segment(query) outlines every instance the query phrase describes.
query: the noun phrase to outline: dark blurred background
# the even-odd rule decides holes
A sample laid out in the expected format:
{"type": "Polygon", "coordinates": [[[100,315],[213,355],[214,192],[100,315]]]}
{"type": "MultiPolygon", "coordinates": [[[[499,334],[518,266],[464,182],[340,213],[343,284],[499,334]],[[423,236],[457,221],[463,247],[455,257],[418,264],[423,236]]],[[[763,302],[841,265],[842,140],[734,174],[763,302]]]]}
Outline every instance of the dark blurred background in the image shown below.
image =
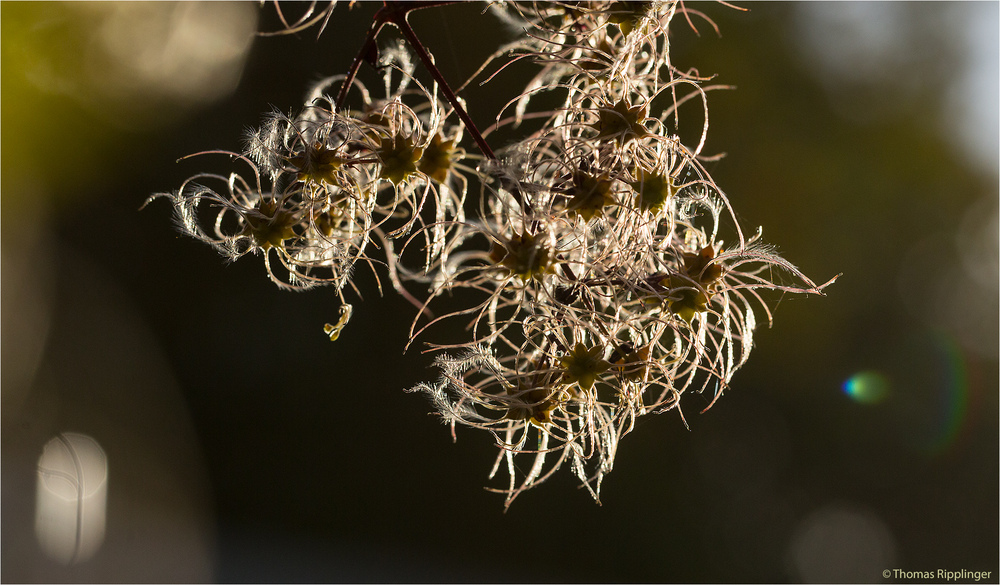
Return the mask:
{"type": "MultiPolygon", "coordinates": [[[[174,189],[195,171],[232,171],[221,157],[174,162],[186,154],[212,148],[240,150],[242,132],[272,108],[295,110],[313,81],[345,71],[377,5],[338,6],[322,37],[314,27],[295,36],[252,38],[252,31],[277,29],[273,8],[231,3],[2,3],[2,35],[2,572],[2,581],[627,582],[913,582],[899,571],[992,571],[986,581],[998,579],[998,304],[998,52],[998,3],[766,3],[742,12],[717,4],[696,4],[722,32],[697,19],[698,35],[677,18],[672,27],[672,60],[738,88],[710,93],[711,127],[707,151],[728,153],[709,168],[750,231],[762,224],[765,237],[817,282],[844,273],[825,298],[782,297],[751,358],[722,399],[706,414],[701,396],[682,401],[690,431],[675,413],[644,418],[622,445],[597,507],[566,470],[502,511],[502,496],[483,490],[495,450],[487,434],[460,430],[455,445],[421,397],[401,391],[435,375],[420,348],[401,354],[413,309],[397,296],[379,297],[370,273],[358,272],[364,300],[339,341],[327,341],[322,326],[338,316],[334,292],[283,293],[268,282],[258,258],[227,265],[212,250],[174,231],[166,201],[138,210],[148,194],[174,189]]],[[[512,33],[481,4],[421,11],[411,20],[451,79],[463,80],[512,33]]],[[[465,91],[472,115],[486,126],[532,69],[514,69],[487,86],[465,91]]]]}

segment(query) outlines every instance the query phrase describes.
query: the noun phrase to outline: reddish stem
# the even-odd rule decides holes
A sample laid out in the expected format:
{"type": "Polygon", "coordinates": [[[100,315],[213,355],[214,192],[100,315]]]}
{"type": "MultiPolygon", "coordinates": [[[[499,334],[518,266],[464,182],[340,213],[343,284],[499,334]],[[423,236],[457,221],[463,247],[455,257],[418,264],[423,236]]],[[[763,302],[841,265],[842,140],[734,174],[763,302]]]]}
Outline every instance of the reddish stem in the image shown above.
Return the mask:
{"type": "Polygon", "coordinates": [[[353,61],[335,101],[335,111],[342,111],[349,90],[353,83],[359,69],[366,56],[370,53],[375,46],[375,41],[377,36],[387,21],[384,16],[387,7],[383,6],[375,15],[364,42],[353,61]]]}
{"type": "Polygon", "coordinates": [[[479,132],[471,118],[462,105],[439,69],[435,65],[431,56],[406,20],[407,14],[403,14],[393,22],[400,30],[429,72],[435,80],[446,99],[452,106],[481,151],[488,158],[493,160],[497,159],[491,148],[479,132]]]}

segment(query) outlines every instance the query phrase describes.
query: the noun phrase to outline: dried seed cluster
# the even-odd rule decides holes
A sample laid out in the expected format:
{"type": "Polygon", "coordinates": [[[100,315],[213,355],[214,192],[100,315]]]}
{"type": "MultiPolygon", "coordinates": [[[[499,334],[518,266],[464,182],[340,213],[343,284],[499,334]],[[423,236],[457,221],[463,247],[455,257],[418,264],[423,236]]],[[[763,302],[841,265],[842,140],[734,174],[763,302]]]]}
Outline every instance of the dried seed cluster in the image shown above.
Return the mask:
{"type": "MultiPolygon", "coordinates": [[[[394,288],[421,307],[410,334],[438,350],[439,379],[410,389],[428,395],[445,423],[488,430],[500,449],[491,477],[503,466],[507,469],[506,504],[566,464],[597,500],[603,476],[612,470],[619,441],[642,415],[677,410],[684,392],[708,392],[710,405],[721,394],[752,350],[757,311],[772,319],[760,291],[820,294],[831,281],[818,286],[754,235],[745,235],[726,197],[703,166],[708,114],[705,80],[671,65],[667,29],[677,15],[688,21],[694,12],[675,2],[507,3],[493,6],[499,15],[525,31],[524,36],[497,51],[482,70],[528,59],[538,64],[538,73],[497,117],[498,124],[517,129],[530,119],[536,128],[496,155],[484,146],[478,129],[462,124],[463,102],[436,82],[428,88],[417,80],[409,51],[400,43],[382,51],[387,97],[377,100],[351,75],[332,78],[315,87],[298,115],[271,114],[261,128],[249,134],[245,152],[237,154],[253,179],[205,174],[190,178],[178,191],[154,196],[172,199],[181,229],[234,259],[249,252],[263,255],[270,278],[290,289],[331,283],[341,295],[358,260],[372,264],[370,240],[376,238],[394,288]],[[683,104],[702,110],[703,129],[693,145],[677,136],[683,104]],[[432,344],[436,323],[458,320],[471,334],[464,344],[432,344]],[[360,108],[344,109],[326,91],[346,85],[360,108]],[[466,218],[465,203],[471,188],[478,189],[478,212],[466,218]],[[466,133],[476,138],[483,157],[468,154],[461,145],[466,133]],[[558,99],[559,108],[535,109],[543,92],[558,99]],[[421,248],[420,263],[411,266],[408,249],[421,248]],[[419,302],[409,291],[426,288],[419,302]],[[456,306],[456,300],[473,298],[471,305],[456,306]]],[[[286,23],[288,31],[327,20],[332,6],[286,23]]],[[[339,322],[326,328],[332,339],[338,337],[351,313],[347,304],[339,322]]]]}

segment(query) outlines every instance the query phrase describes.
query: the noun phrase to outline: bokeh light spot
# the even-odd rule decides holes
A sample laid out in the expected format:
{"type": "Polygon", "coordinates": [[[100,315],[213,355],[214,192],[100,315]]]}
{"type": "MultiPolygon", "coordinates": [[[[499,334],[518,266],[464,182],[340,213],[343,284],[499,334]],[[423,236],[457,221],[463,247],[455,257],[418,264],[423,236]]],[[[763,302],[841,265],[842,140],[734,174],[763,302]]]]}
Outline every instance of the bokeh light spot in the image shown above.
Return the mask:
{"type": "Polygon", "coordinates": [[[883,375],[876,371],[869,370],[860,372],[852,376],[842,384],[842,390],[855,401],[864,404],[876,404],[882,402],[888,395],[890,391],[890,385],[888,379],[883,375]]]}
{"type": "Polygon", "coordinates": [[[788,549],[791,573],[794,581],[812,583],[835,583],[874,582],[886,568],[896,567],[897,547],[895,538],[889,528],[875,513],[842,503],[831,503],[801,519],[789,543],[788,549]]]}
{"type": "Polygon", "coordinates": [[[40,546],[47,556],[62,564],[74,564],[88,560],[100,549],[105,537],[108,472],[107,456],[99,444],[91,437],[76,433],[61,433],[47,443],[38,461],[35,518],[35,532],[40,546]]]}

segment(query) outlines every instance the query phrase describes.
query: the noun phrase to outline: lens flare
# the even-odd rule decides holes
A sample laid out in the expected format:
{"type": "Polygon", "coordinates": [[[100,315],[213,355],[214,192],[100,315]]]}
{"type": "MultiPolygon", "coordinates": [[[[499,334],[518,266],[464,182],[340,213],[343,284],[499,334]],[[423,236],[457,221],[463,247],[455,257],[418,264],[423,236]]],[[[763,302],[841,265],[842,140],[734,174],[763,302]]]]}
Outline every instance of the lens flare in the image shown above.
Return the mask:
{"type": "Polygon", "coordinates": [[[857,373],[843,383],[842,388],[845,393],[855,401],[864,404],[877,404],[886,399],[890,391],[890,385],[888,379],[878,371],[870,370],[857,373]]]}
{"type": "Polygon", "coordinates": [[[938,415],[933,426],[935,430],[928,446],[932,454],[942,453],[955,443],[966,426],[970,397],[975,401],[977,396],[972,395],[965,357],[958,343],[949,336],[938,333],[933,340],[935,352],[933,361],[936,368],[936,382],[939,404],[938,415]]]}

